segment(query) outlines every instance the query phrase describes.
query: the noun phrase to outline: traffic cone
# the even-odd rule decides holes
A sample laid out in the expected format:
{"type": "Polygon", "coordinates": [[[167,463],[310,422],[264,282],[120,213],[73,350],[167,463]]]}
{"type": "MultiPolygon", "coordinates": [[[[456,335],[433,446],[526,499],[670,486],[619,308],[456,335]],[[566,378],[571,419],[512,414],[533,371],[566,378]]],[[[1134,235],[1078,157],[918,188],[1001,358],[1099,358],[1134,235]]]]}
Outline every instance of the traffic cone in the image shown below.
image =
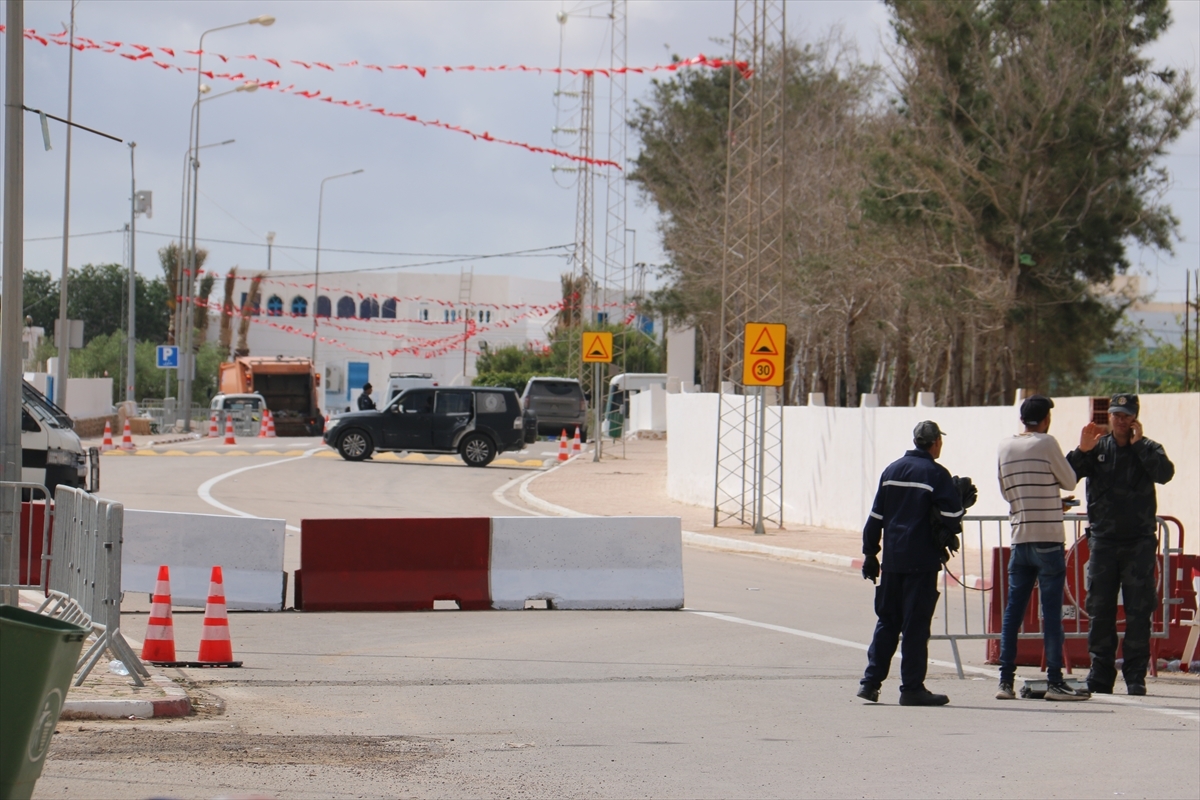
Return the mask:
{"type": "Polygon", "coordinates": [[[103,441],[101,447],[102,452],[114,449],[111,426],[110,422],[106,419],[104,430],[103,441]]]}
{"type": "Polygon", "coordinates": [[[169,579],[169,570],[167,565],[161,565],[159,569],[156,588],[152,598],[152,606],[146,630],[141,657],[143,661],[156,662],[175,662],[176,658],[169,579]]]}
{"type": "Polygon", "coordinates": [[[276,432],[273,414],[269,409],[266,411],[267,427],[267,432],[266,434],[267,438],[276,438],[276,432]]]}
{"type": "Polygon", "coordinates": [[[257,438],[267,438],[267,423],[269,412],[270,411],[264,410],[261,418],[260,427],[257,438]]]}
{"type": "Polygon", "coordinates": [[[131,430],[129,420],[127,417],[124,424],[123,437],[121,448],[122,450],[131,451],[136,449],[131,437],[131,430]]]}
{"type": "Polygon", "coordinates": [[[223,575],[221,566],[213,566],[211,574],[210,585],[205,612],[197,661],[212,664],[229,664],[233,662],[233,657],[223,585],[223,575]]]}
{"type": "Polygon", "coordinates": [[[234,433],[233,425],[231,416],[227,416],[226,420],[224,440],[223,444],[228,445],[236,445],[236,441],[234,433]]]}
{"type": "Polygon", "coordinates": [[[572,446],[572,455],[578,455],[582,453],[581,431],[579,426],[576,426],[572,446]]]}
{"type": "Polygon", "coordinates": [[[568,452],[567,435],[565,429],[562,429],[559,445],[558,461],[567,461],[569,457],[568,452]]]}
{"type": "Polygon", "coordinates": [[[217,414],[214,410],[210,415],[210,422],[208,432],[208,438],[219,438],[220,433],[217,422],[217,414]]]}

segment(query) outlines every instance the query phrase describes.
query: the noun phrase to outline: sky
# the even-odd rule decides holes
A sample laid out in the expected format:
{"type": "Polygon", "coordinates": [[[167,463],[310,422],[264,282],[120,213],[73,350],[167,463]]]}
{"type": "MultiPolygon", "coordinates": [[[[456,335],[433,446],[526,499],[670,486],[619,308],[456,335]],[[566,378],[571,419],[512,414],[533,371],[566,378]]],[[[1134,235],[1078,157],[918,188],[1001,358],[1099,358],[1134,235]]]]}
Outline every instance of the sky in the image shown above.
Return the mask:
{"type": "MultiPolygon", "coordinates": [[[[558,66],[588,68],[609,65],[607,2],[220,2],[120,2],[81,0],[76,9],[77,36],[155,48],[154,57],[135,61],[95,50],[75,54],[74,121],[135,143],[137,188],[153,192],[153,219],[137,218],[137,271],[160,275],[156,250],[178,235],[183,170],[197,75],[158,67],[153,60],[190,67],[202,32],[265,14],[277,17],[272,26],[245,25],[207,35],[206,52],[279,59],[282,69],[253,60],[207,58],[203,67],[296,86],[293,92],[236,93],[202,102],[201,145],[236,140],[201,152],[198,234],[212,270],[267,268],[266,234],[275,231],[274,269],[312,270],[322,178],[361,169],[363,173],[327,182],[324,196],[321,271],[402,267],[416,271],[515,275],[556,281],[570,266],[557,247],[575,240],[575,174],[551,170],[569,163],[553,156],[298,96],[301,88],[539,146],[575,149],[570,136],[551,129],[571,126],[571,114],[555,109],[559,79],[552,74],[415,71],[338,66],[355,60],[361,64],[558,66]],[[333,71],[293,64],[292,60],[333,65],[333,71]],[[518,256],[483,256],[537,250],[518,256]]],[[[78,131],[73,135],[70,265],[126,261],[122,228],[129,220],[130,154],[128,146],[78,131]]],[[[672,56],[724,55],[734,12],[733,0],[632,0],[628,4],[628,65],[668,64],[672,56]]],[[[66,128],[50,120],[51,151],[44,151],[38,117],[25,115],[25,267],[60,274],[66,128]]],[[[1130,257],[1159,301],[1183,301],[1183,272],[1200,264],[1200,133],[1194,124],[1165,161],[1175,180],[1166,198],[1183,224],[1174,255],[1132,248],[1130,257]]],[[[787,5],[789,36],[810,41],[837,25],[868,60],[882,58],[891,39],[887,10],[880,2],[792,2],[787,5]]],[[[68,48],[26,41],[26,105],[66,117],[68,48]]],[[[1200,58],[1200,2],[1172,2],[1174,28],[1150,51],[1157,63],[1193,72],[1200,58]]],[[[652,266],[666,261],[656,234],[657,215],[630,186],[626,228],[636,230],[636,260],[652,266]]],[[[70,16],[70,0],[26,2],[26,26],[45,34],[62,31],[70,16]]],[[[651,77],[632,75],[628,83],[629,102],[648,97],[651,77]]],[[[596,78],[598,124],[603,127],[608,85],[596,78]]],[[[238,84],[208,79],[215,95],[238,84]]],[[[597,135],[596,156],[607,156],[606,136],[597,135]]]]}

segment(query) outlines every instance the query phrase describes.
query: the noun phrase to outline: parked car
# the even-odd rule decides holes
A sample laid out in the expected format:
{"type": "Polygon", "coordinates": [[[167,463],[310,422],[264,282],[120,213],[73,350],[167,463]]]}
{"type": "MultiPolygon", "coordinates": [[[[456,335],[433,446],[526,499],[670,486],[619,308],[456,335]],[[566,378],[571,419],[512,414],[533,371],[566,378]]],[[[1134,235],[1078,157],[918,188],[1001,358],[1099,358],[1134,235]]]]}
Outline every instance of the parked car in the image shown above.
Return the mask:
{"type": "Polygon", "coordinates": [[[490,387],[408,388],[382,409],[344,414],[332,419],[324,434],[325,443],[335,448],[344,459],[354,461],[366,459],[375,451],[396,451],[459,454],[468,466],[483,467],[492,462],[498,453],[519,450],[536,440],[537,420],[532,412],[523,410],[516,392],[510,388],[490,387]]]}
{"type": "Polygon", "coordinates": [[[579,380],[559,377],[532,377],[527,382],[522,397],[523,408],[533,411],[537,417],[537,435],[557,436],[565,429],[571,436],[577,425],[581,430],[582,441],[587,441],[588,434],[587,417],[588,404],[579,380]]]}
{"type": "Polygon", "coordinates": [[[252,437],[257,435],[261,427],[263,414],[267,409],[267,402],[260,393],[231,393],[215,395],[210,404],[210,412],[215,412],[219,434],[224,434],[226,417],[233,421],[235,435],[239,437],[252,437]]]}

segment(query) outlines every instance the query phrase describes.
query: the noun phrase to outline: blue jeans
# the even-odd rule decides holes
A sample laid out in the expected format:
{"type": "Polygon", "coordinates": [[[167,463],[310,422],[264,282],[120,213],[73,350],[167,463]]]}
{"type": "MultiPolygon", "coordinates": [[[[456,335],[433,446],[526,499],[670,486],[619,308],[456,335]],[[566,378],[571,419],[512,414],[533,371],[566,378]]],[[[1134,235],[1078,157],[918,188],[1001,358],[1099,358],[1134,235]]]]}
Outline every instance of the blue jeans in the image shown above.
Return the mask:
{"type": "Polygon", "coordinates": [[[1000,646],[1000,673],[1002,682],[1012,683],[1015,674],[1018,634],[1035,582],[1039,587],[1042,610],[1042,624],[1047,676],[1051,682],[1062,682],[1064,636],[1062,622],[1062,605],[1066,570],[1064,545],[1046,542],[1017,544],[1013,546],[1008,566],[1009,580],[1007,604],[1004,612],[1000,646]]]}

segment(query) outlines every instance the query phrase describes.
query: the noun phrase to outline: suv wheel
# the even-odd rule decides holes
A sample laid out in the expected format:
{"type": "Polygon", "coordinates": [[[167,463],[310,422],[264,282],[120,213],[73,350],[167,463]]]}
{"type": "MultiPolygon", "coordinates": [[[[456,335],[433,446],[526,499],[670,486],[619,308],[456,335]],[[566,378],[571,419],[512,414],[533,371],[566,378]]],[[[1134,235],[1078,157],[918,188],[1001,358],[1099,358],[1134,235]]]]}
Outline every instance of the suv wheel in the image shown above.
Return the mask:
{"type": "Polygon", "coordinates": [[[471,434],[464,439],[460,445],[460,454],[467,465],[474,467],[486,467],[495,457],[495,447],[487,436],[480,434],[471,434]]]}
{"type": "Polygon", "coordinates": [[[373,450],[373,444],[368,434],[363,431],[355,429],[347,432],[340,437],[338,444],[338,451],[345,460],[352,461],[360,461],[369,457],[373,450]]]}

